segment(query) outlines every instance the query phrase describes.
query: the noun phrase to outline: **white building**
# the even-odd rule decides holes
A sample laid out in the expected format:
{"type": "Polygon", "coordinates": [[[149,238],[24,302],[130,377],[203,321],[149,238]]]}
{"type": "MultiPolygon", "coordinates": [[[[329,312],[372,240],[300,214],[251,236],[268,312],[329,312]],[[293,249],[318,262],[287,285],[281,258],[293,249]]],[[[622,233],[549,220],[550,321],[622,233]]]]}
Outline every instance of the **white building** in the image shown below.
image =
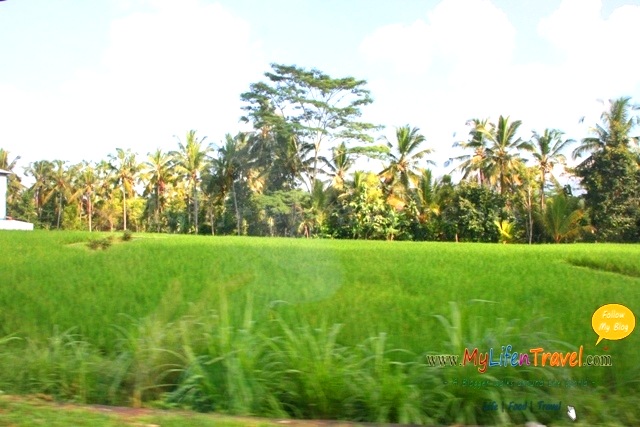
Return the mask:
{"type": "Polygon", "coordinates": [[[0,230],[33,230],[33,224],[21,221],[12,220],[7,218],[6,210],[7,184],[8,177],[12,172],[0,169],[0,230]]]}

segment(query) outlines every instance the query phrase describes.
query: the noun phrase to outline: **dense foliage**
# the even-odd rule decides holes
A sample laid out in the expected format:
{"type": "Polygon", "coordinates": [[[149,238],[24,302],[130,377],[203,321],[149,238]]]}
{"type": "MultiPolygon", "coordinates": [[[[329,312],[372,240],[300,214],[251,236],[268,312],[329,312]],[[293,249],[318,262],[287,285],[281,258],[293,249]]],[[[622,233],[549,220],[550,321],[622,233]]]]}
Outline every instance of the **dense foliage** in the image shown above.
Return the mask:
{"type": "MultiPolygon", "coordinates": [[[[255,83],[240,97],[245,103],[243,120],[253,126],[254,131],[227,136],[221,145],[209,144],[192,129],[171,153],[157,150],[142,159],[128,149],[117,148],[105,161],[72,165],[62,160],[35,160],[23,171],[33,184],[25,188],[16,175],[9,176],[8,215],[36,223],[38,227],[77,230],[127,230],[178,233],[385,239],[503,242],[551,242],[585,240],[632,242],[640,241],[640,153],[635,133],[638,123],[637,109],[628,97],[611,100],[600,121],[574,151],[574,158],[589,155],[573,170],[567,170],[563,151],[576,141],[565,139],[562,132],[553,128],[533,133],[528,139],[518,135],[522,122],[501,115],[496,124],[486,119],[471,119],[468,139],[453,145],[464,153],[448,161],[463,178],[455,184],[449,175],[434,179],[428,167],[433,149],[418,128],[407,125],[396,128],[395,139],[375,142],[381,126],[360,121],[361,109],[374,102],[362,79],[333,78],[317,70],[274,64],[265,81],[255,83]],[[552,215],[581,218],[564,224],[569,228],[560,234],[549,219],[546,200],[564,192],[571,203],[554,202],[552,215]],[[577,198],[562,189],[556,177],[562,170],[580,179],[584,191],[577,198]],[[361,158],[383,162],[379,170],[363,171],[355,169],[361,158]]],[[[16,171],[16,158],[0,148],[0,168],[16,171]]]]}

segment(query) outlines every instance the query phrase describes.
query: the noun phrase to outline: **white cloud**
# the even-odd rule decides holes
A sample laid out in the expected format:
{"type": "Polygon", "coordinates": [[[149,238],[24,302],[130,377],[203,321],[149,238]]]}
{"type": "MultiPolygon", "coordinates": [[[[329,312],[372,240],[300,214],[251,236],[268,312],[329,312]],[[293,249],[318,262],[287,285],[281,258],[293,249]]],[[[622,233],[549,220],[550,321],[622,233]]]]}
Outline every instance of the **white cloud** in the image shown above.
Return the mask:
{"type": "Polygon", "coordinates": [[[445,0],[440,3],[427,15],[427,20],[419,19],[410,24],[395,23],[381,27],[364,39],[360,47],[361,52],[365,58],[373,62],[389,62],[399,73],[416,74],[428,72],[435,65],[444,61],[450,62],[453,67],[471,67],[479,61],[490,61],[496,64],[508,62],[512,55],[515,44],[515,30],[504,12],[496,7],[488,0],[445,0]],[[496,47],[500,49],[500,55],[494,55],[496,47]]]}
{"type": "Polygon", "coordinates": [[[8,141],[28,140],[34,149],[26,153],[23,146],[17,145],[11,150],[29,161],[45,158],[60,158],[74,161],[103,158],[117,147],[130,148],[142,156],[159,146],[165,149],[177,148],[173,134],[183,137],[189,129],[197,129],[200,136],[208,135],[210,141],[219,142],[225,133],[235,133],[240,127],[238,120],[241,113],[239,95],[261,76],[267,65],[262,56],[260,47],[252,39],[250,25],[218,4],[210,4],[197,0],[174,2],[153,0],[134,7],[128,2],[122,2],[121,9],[131,10],[128,14],[111,23],[110,43],[100,64],[91,64],[75,73],[61,86],[44,94],[32,94],[9,87],[0,88],[0,93],[11,107],[4,117],[9,119],[0,137],[8,141]],[[53,146],[46,141],[63,141],[53,146]]]}
{"type": "Polygon", "coordinates": [[[551,15],[541,20],[538,26],[538,30],[541,35],[566,52],[575,55],[584,55],[597,40],[598,36],[602,31],[602,21],[600,17],[601,5],[601,0],[564,0],[560,5],[551,15]]]}
{"type": "Polygon", "coordinates": [[[457,62],[457,66],[479,68],[478,63],[490,62],[495,66],[510,61],[515,47],[515,30],[505,13],[494,5],[488,0],[443,0],[429,15],[429,21],[437,47],[436,51],[443,56],[452,58],[457,62]]]}
{"type": "MultiPolygon", "coordinates": [[[[510,67],[515,47],[515,29],[504,12],[487,0],[444,0],[422,19],[410,24],[394,24],[381,27],[365,38],[360,47],[360,51],[364,58],[384,70],[386,64],[391,72],[370,80],[370,87],[377,101],[369,109],[371,120],[388,124],[389,128],[385,132],[387,137],[393,139],[394,127],[408,123],[413,126],[418,126],[427,137],[428,145],[436,150],[432,158],[441,166],[451,155],[451,145],[466,134],[465,123],[469,118],[493,114],[497,111],[504,111],[500,107],[504,102],[505,94],[499,91],[504,80],[510,76],[510,67]]],[[[436,168],[438,173],[445,173],[444,169],[436,168]]]]}
{"type": "Polygon", "coordinates": [[[640,87],[640,57],[636,55],[638,38],[634,33],[640,18],[640,6],[625,6],[615,9],[609,17],[603,19],[600,0],[564,0],[554,12],[540,21],[537,33],[555,49],[556,56],[548,55],[546,60],[524,62],[515,60],[516,30],[505,13],[488,1],[458,0],[443,0],[425,18],[410,25],[396,24],[380,28],[365,39],[361,46],[362,55],[383,71],[371,82],[377,105],[373,106],[376,117],[387,118],[387,123],[400,124],[408,122],[421,128],[437,151],[436,159],[451,157],[451,142],[466,137],[465,121],[473,117],[497,119],[500,114],[524,121],[519,135],[528,139],[532,130],[542,131],[546,127],[562,129],[570,137],[577,139],[586,137],[587,127],[597,122],[602,106],[596,99],[638,94],[640,87]],[[396,55],[400,43],[401,51],[425,55],[419,75],[410,75],[401,68],[402,58],[396,55]],[[584,124],[579,123],[580,116],[586,116],[584,124]]]}
{"type": "Polygon", "coordinates": [[[361,51],[368,60],[390,63],[398,72],[409,74],[421,74],[430,67],[433,48],[433,41],[430,36],[431,30],[421,19],[409,25],[397,24],[388,25],[380,28],[364,40],[360,47],[361,51]]]}
{"type": "Polygon", "coordinates": [[[628,94],[636,88],[640,82],[640,75],[637,70],[640,65],[640,59],[636,53],[638,47],[637,26],[640,21],[640,6],[627,5],[615,9],[606,20],[601,17],[602,4],[600,0],[563,0],[559,8],[551,15],[539,22],[538,33],[564,54],[564,59],[558,70],[561,78],[576,91],[589,92],[599,97],[610,97],[628,94]]]}
{"type": "MultiPolygon", "coordinates": [[[[472,117],[496,119],[501,113],[523,121],[522,137],[529,137],[528,130],[558,127],[574,138],[584,138],[587,126],[594,123],[603,107],[595,99],[631,95],[639,102],[640,78],[635,28],[640,20],[640,6],[622,6],[603,19],[599,0],[563,0],[554,12],[539,22],[538,35],[554,52],[553,60],[523,61],[516,42],[523,37],[535,37],[512,25],[507,14],[488,0],[443,0],[422,17],[411,22],[390,23],[371,32],[359,46],[362,62],[368,65],[369,88],[376,101],[365,109],[366,119],[387,126],[386,134],[392,138],[394,127],[408,123],[422,129],[439,162],[451,156],[452,141],[466,136],[465,122],[472,117]],[[577,124],[581,115],[587,115],[584,125],[577,124]]],[[[224,133],[239,130],[240,94],[248,89],[250,83],[260,80],[268,65],[248,23],[219,4],[201,0],[116,0],[120,18],[110,23],[109,46],[103,53],[101,62],[89,64],[68,77],[66,83],[46,91],[21,89],[7,81],[0,85],[0,118],[0,145],[28,161],[59,158],[74,161],[103,158],[117,147],[130,148],[142,155],[156,148],[175,149],[174,133],[181,137],[190,129],[197,129],[200,136],[209,135],[209,140],[219,141],[224,133]]],[[[293,49],[288,54],[295,59],[299,53],[293,49]]]]}

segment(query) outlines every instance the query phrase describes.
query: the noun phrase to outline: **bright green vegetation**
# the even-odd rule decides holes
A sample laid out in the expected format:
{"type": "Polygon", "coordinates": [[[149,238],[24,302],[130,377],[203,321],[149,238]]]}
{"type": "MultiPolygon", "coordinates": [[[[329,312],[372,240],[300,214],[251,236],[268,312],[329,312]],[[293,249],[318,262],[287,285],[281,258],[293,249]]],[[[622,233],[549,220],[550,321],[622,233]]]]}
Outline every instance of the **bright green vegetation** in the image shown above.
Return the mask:
{"type": "Polygon", "coordinates": [[[361,121],[362,109],[374,101],[363,79],[331,77],[318,70],[274,63],[263,81],[253,83],[241,96],[245,115],[240,119],[254,130],[225,135],[224,141],[212,141],[190,129],[169,153],[159,149],[143,158],[129,149],[118,148],[103,161],[70,164],[62,160],[37,160],[24,169],[31,187],[21,185],[18,170],[19,153],[9,153],[0,147],[0,169],[8,170],[7,212],[10,217],[35,223],[36,228],[97,231],[132,230],[143,232],[247,236],[309,237],[374,240],[528,243],[593,242],[638,243],[640,239],[640,158],[638,147],[639,108],[627,96],[608,101],[598,122],[573,150],[574,168],[567,167],[567,150],[578,141],[566,138],[561,130],[548,128],[525,135],[521,120],[500,114],[497,122],[475,117],[468,121],[469,135],[453,144],[451,152],[439,142],[427,140],[421,130],[408,124],[396,128],[394,137],[381,134],[383,126],[361,121]],[[431,154],[445,150],[447,174],[437,177],[428,167],[435,164],[431,154]],[[580,182],[580,189],[558,182],[562,170],[580,182]],[[372,159],[374,163],[362,170],[356,169],[372,159]]]}
{"type": "Polygon", "coordinates": [[[541,400],[569,403],[579,408],[582,423],[639,424],[640,341],[637,330],[624,340],[597,342],[591,326],[592,313],[603,304],[620,303],[640,314],[640,245],[508,245],[185,236],[134,234],[132,241],[122,241],[117,234],[105,250],[91,250],[86,242],[106,235],[77,232],[37,232],[30,233],[0,232],[1,261],[0,316],[0,389],[8,393],[45,393],[58,399],[78,402],[134,405],[149,404],[246,415],[432,424],[471,423],[518,423],[535,418],[544,423],[566,421],[564,412],[482,412],[482,401],[541,400]],[[426,354],[462,354],[465,347],[483,352],[509,344],[520,353],[536,347],[565,352],[584,346],[584,354],[611,354],[614,366],[594,368],[491,368],[483,375],[474,366],[440,368],[426,367],[426,354]],[[463,380],[588,380],[587,387],[464,387],[451,384],[463,380]]]}

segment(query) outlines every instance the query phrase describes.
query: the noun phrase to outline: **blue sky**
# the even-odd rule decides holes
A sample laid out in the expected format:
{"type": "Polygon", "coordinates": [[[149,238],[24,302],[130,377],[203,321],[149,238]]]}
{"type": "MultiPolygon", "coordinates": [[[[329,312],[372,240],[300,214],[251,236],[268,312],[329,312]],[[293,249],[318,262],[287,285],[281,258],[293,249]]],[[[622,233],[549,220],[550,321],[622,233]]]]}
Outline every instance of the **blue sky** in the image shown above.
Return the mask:
{"type": "Polygon", "coordinates": [[[640,54],[636,27],[640,21],[640,1],[600,0],[346,0],[91,0],[8,0],[0,4],[0,146],[21,157],[19,169],[38,159],[99,160],[121,147],[134,149],[142,159],[155,148],[176,149],[176,139],[192,128],[213,143],[242,129],[239,95],[267,71],[272,61],[319,69],[336,77],[352,76],[366,80],[376,102],[362,111],[366,119],[386,127],[382,134],[391,135],[395,126],[407,124],[421,128],[433,150],[438,174],[445,173],[444,160],[458,154],[450,146],[467,135],[466,120],[507,115],[523,121],[520,136],[529,139],[531,131],[555,126],[577,140],[585,136],[604,106],[596,100],[628,96],[640,103],[640,54]]]}

